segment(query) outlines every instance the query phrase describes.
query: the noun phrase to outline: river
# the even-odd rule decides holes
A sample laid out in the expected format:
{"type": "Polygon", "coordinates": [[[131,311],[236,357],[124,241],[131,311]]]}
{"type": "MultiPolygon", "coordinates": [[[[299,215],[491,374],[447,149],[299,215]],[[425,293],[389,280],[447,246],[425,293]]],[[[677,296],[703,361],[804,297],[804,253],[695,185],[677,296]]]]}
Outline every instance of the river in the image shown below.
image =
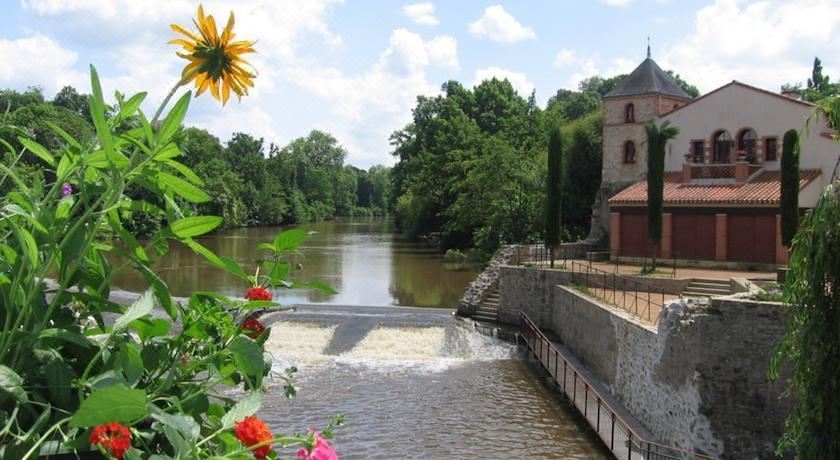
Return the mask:
{"type": "MultiPolygon", "coordinates": [[[[294,399],[284,399],[281,379],[271,378],[260,415],[276,433],[294,433],[322,427],[333,415],[344,414],[347,425],[336,429],[335,446],[343,459],[437,459],[460,458],[503,459],[511,458],[584,459],[609,457],[595,436],[563,399],[544,383],[516,346],[479,334],[453,318],[450,310],[441,308],[408,308],[404,306],[453,308],[476,271],[448,265],[432,246],[409,242],[394,232],[391,221],[380,219],[335,220],[302,226],[313,234],[304,245],[301,278],[326,281],[339,292],[331,297],[318,292],[274,290],[275,299],[285,304],[309,304],[290,312],[271,313],[262,319],[273,328],[265,350],[272,356],[275,373],[293,365],[299,369],[294,383],[301,388],[294,399]]],[[[187,248],[176,247],[156,264],[157,271],[176,295],[184,296],[193,290],[211,290],[240,297],[246,285],[207,266],[187,248]]],[[[245,263],[253,259],[258,243],[272,240],[279,228],[254,228],[220,232],[200,241],[215,251],[245,263]]],[[[143,280],[125,275],[116,282],[119,288],[136,291],[144,288],[143,280]]],[[[294,450],[279,451],[279,458],[294,458],[294,450]]]]}

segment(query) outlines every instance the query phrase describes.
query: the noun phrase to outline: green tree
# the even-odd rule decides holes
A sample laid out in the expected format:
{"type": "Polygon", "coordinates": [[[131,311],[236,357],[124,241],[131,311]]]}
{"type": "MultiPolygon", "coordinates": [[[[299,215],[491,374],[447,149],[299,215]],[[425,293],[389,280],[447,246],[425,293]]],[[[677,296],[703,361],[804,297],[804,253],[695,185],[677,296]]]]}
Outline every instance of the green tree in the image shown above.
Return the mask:
{"type": "Polygon", "coordinates": [[[658,126],[652,121],[645,126],[648,158],[647,190],[648,196],[648,238],[655,247],[653,257],[653,266],[655,269],[658,246],[662,238],[662,220],[663,206],[665,149],[667,142],[678,135],[679,129],[670,125],[669,120],[658,126]]]}
{"type": "Polygon", "coordinates": [[[799,183],[800,179],[799,166],[799,145],[798,134],[796,130],[792,129],[786,132],[783,138],[783,145],[781,161],[781,234],[783,244],[789,248],[797,231],[799,222],[799,183]]]}
{"type": "Polygon", "coordinates": [[[93,123],[90,118],[89,99],[90,96],[86,94],[80,94],[71,86],[64,86],[56,95],[52,102],[54,105],[65,108],[88,120],[88,122],[93,123]]]}
{"type": "Polygon", "coordinates": [[[790,267],[783,290],[785,309],[788,320],[788,328],[771,361],[770,376],[777,379],[783,365],[790,360],[793,369],[788,382],[796,403],[787,420],[786,432],[779,442],[778,454],[783,456],[793,451],[798,459],[836,459],[840,453],[840,413],[837,409],[837,396],[840,392],[837,364],[840,360],[840,342],[837,337],[840,326],[840,264],[836,259],[840,251],[840,181],[836,181],[826,189],[814,208],[805,217],[791,248],[790,267]]]}
{"type": "Polygon", "coordinates": [[[29,87],[25,92],[21,93],[10,89],[0,90],[0,114],[11,113],[21,108],[29,105],[40,104],[45,102],[42,89],[38,87],[29,87]]]}
{"type": "Polygon", "coordinates": [[[598,111],[583,118],[563,126],[564,141],[565,149],[563,185],[563,222],[573,235],[583,233],[588,229],[591,218],[592,206],[601,181],[602,157],[602,129],[603,115],[598,111]]]}
{"type": "Polygon", "coordinates": [[[673,78],[678,85],[692,97],[698,97],[700,93],[698,88],[682,79],[679,74],[677,74],[672,70],[667,70],[666,73],[673,78]]]}
{"type": "Polygon", "coordinates": [[[562,190],[563,186],[562,181],[563,174],[562,165],[562,134],[559,127],[555,127],[551,132],[548,148],[548,170],[546,186],[546,203],[545,244],[549,251],[551,268],[554,264],[554,250],[560,243],[561,216],[562,202],[562,190]]]}

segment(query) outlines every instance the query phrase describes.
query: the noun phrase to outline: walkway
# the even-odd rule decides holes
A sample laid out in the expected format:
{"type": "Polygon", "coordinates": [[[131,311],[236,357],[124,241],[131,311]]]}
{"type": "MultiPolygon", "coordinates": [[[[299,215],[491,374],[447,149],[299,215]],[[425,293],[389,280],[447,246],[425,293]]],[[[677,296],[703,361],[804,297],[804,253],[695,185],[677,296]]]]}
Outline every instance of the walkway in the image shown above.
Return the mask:
{"type": "MultiPolygon", "coordinates": [[[[776,280],[776,272],[760,271],[754,271],[711,269],[691,267],[676,267],[676,278],[689,278],[716,279],[727,280],[731,278],[746,278],[752,280],[756,279],[763,280],[776,280]]],[[[637,265],[618,264],[618,273],[629,275],[640,275],[641,266],[637,265]]],[[[616,264],[609,262],[592,262],[592,267],[612,273],[616,271],[616,264]]],[[[646,275],[652,277],[671,277],[673,267],[663,265],[657,270],[661,272],[654,275],[646,275]]],[[[574,260],[583,264],[588,264],[591,262],[584,260],[574,260]]]]}
{"type": "Polygon", "coordinates": [[[568,399],[583,417],[617,459],[693,459],[704,460],[710,458],[702,455],[681,450],[653,442],[654,436],[631,414],[622,405],[559,341],[556,337],[540,329],[523,313],[524,338],[531,354],[540,364],[546,375],[568,399]]]}

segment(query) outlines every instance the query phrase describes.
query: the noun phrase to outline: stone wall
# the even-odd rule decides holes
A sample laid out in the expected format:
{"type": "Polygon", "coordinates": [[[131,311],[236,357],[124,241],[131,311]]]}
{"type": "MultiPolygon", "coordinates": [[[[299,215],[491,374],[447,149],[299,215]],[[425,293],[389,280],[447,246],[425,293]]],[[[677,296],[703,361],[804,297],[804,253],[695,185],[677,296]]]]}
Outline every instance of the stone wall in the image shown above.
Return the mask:
{"type": "Polygon", "coordinates": [[[498,250],[485,269],[475,280],[470,283],[458,305],[457,313],[462,316],[472,316],[481,303],[497,283],[499,278],[499,271],[502,266],[512,263],[517,254],[517,246],[508,245],[503,247],[498,250]]]}
{"type": "Polygon", "coordinates": [[[623,311],[600,303],[566,286],[553,286],[553,293],[532,303],[537,316],[532,318],[542,326],[553,330],[584,365],[596,375],[615,397],[661,441],[686,449],[695,449],[711,455],[732,458],[774,458],[775,442],[783,431],[785,417],[793,403],[787,399],[779,400],[783,387],[782,383],[766,381],[767,369],[772,351],[784,333],[786,323],[778,305],[730,298],[720,298],[704,303],[677,301],[663,309],[658,329],[642,324],[623,311]]]}

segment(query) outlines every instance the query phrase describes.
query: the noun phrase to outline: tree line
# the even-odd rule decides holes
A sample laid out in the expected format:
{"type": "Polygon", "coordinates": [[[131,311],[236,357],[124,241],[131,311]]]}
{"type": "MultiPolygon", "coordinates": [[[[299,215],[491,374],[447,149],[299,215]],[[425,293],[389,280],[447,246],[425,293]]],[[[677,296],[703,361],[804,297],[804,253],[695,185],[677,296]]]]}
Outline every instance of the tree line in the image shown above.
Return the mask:
{"type": "MultiPolygon", "coordinates": [[[[246,133],[236,133],[225,143],[205,130],[193,127],[184,127],[175,135],[182,154],[176,159],[193,170],[203,183],[202,189],[212,197],[212,201],[200,204],[181,203],[186,210],[199,214],[222,216],[224,228],[302,223],[342,216],[368,216],[389,214],[391,201],[390,168],[378,165],[365,170],[345,164],[347,152],[333,135],[316,129],[282,147],[246,133]]],[[[88,108],[89,96],[67,86],[48,101],[39,88],[31,88],[24,92],[0,90],[0,112],[6,128],[0,131],[0,140],[6,143],[3,160],[30,183],[36,183],[53,173],[35,155],[26,155],[14,165],[10,151],[20,151],[17,138],[23,130],[48,149],[59,150],[65,141],[48,126],[53,123],[81,142],[94,142],[94,130],[88,108]]],[[[152,234],[163,223],[140,207],[122,210],[129,216],[131,231],[140,236],[152,234]]],[[[152,202],[157,198],[138,187],[127,191],[131,198],[152,202]]],[[[0,184],[0,195],[9,192],[14,184],[0,184]]]]}

